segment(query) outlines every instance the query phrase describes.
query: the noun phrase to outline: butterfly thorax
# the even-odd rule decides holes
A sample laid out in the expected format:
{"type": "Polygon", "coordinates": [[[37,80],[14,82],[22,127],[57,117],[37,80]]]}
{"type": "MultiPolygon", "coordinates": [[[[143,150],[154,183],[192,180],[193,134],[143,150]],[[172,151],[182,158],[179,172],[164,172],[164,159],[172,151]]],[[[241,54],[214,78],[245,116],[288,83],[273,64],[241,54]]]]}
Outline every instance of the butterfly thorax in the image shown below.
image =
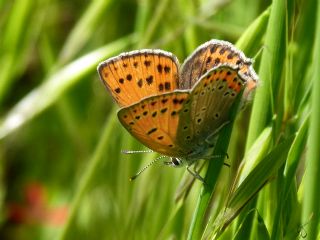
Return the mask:
{"type": "Polygon", "coordinates": [[[204,160],[208,159],[213,158],[213,152],[216,138],[215,137],[214,141],[205,141],[198,143],[196,148],[191,148],[187,155],[183,156],[175,157],[170,157],[171,162],[165,162],[166,165],[169,165],[175,167],[191,166],[193,164],[197,161],[202,159],[204,160]]]}

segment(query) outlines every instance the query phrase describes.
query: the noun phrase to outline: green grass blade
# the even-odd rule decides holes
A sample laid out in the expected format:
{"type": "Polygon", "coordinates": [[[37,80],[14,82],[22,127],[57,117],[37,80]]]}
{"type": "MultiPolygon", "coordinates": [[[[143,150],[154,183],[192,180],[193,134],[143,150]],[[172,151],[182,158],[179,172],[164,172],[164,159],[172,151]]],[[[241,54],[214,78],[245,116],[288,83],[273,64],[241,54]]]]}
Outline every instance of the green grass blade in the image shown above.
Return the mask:
{"type": "MultiPolygon", "coordinates": [[[[257,219],[258,223],[258,227],[257,234],[259,240],[269,240],[270,238],[268,231],[264,222],[263,219],[259,213],[260,212],[256,212],[257,219]]],[[[249,213],[246,218],[244,220],[234,237],[233,240],[242,240],[242,232],[244,231],[246,232],[247,225],[250,225],[251,223],[250,224],[251,218],[249,213]],[[247,220],[248,222],[248,223],[246,222],[247,220]]],[[[254,211],[253,209],[252,211],[254,211]]]]}
{"type": "Polygon", "coordinates": [[[319,105],[320,99],[320,79],[319,81],[320,72],[320,2],[317,0],[317,15],[314,51],[312,69],[313,67],[313,83],[311,103],[310,129],[308,139],[308,145],[306,169],[304,183],[305,190],[304,195],[302,219],[302,223],[310,222],[305,226],[308,239],[317,239],[319,232],[320,210],[320,192],[319,183],[320,161],[319,162],[320,150],[319,144],[320,142],[320,109],[319,105]]]}
{"type": "Polygon", "coordinates": [[[275,82],[279,82],[281,74],[283,62],[285,54],[285,37],[284,39],[286,17],[285,10],[285,1],[281,0],[274,0],[271,7],[271,11],[266,34],[265,47],[262,54],[259,75],[261,83],[256,92],[255,98],[254,100],[251,118],[247,140],[246,149],[250,148],[252,144],[271,119],[272,115],[271,107],[272,97],[271,93],[275,91],[275,82]]]}
{"type": "Polygon", "coordinates": [[[149,23],[143,35],[138,37],[142,37],[139,42],[138,44],[138,48],[145,48],[150,42],[154,33],[155,33],[156,29],[158,25],[161,21],[163,17],[164,12],[167,10],[169,2],[171,2],[168,0],[160,0],[158,3],[156,10],[149,23]]]}
{"type": "Polygon", "coordinates": [[[308,127],[309,129],[310,114],[308,114],[302,123],[300,128],[288,154],[288,158],[286,162],[285,168],[283,173],[285,180],[284,186],[284,190],[286,191],[284,194],[284,199],[286,199],[289,193],[290,185],[294,183],[296,171],[297,171],[298,165],[303,154],[305,149],[305,146],[307,141],[308,127]]]}
{"type": "Polygon", "coordinates": [[[0,104],[6,95],[7,91],[13,83],[13,78],[16,65],[15,59],[17,56],[24,38],[23,39],[23,34],[25,34],[25,29],[27,29],[28,17],[31,13],[34,2],[32,1],[17,0],[12,6],[9,17],[6,27],[5,31],[1,30],[1,35],[2,41],[0,41],[0,63],[1,67],[0,82],[0,104]]]}
{"type": "MultiPolygon", "coordinates": [[[[101,166],[102,160],[104,155],[108,153],[105,152],[106,147],[109,145],[109,141],[112,137],[115,122],[118,120],[116,114],[110,114],[105,124],[104,129],[101,136],[98,144],[88,164],[89,165],[86,169],[80,180],[76,190],[71,205],[70,211],[67,222],[64,226],[62,230],[61,235],[56,239],[62,240],[67,239],[71,239],[67,236],[72,233],[73,228],[72,225],[74,222],[76,215],[79,210],[80,205],[90,184],[94,178],[94,176],[98,170],[101,166]]],[[[115,109],[113,109],[112,112],[115,113],[115,109]]]]}
{"type": "Polygon", "coordinates": [[[311,54],[313,50],[313,44],[315,37],[315,30],[317,10],[315,12],[317,1],[307,0],[299,7],[301,7],[300,11],[305,13],[297,16],[299,23],[296,27],[296,32],[294,41],[292,46],[294,53],[293,59],[294,63],[292,71],[292,74],[297,81],[295,81],[293,92],[294,99],[288,99],[289,101],[293,101],[296,109],[303,103],[304,103],[303,99],[306,94],[310,95],[310,91],[301,91],[301,89],[305,89],[311,83],[309,75],[306,77],[308,71],[306,71],[306,64],[313,60],[312,59],[313,55],[311,54]],[[295,43],[299,47],[299,51],[294,51],[295,43]]]}
{"type": "Polygon", "coordinates": [[[227,209],[222,211],[220,214],[222,220],[218,219],[216,223],[214,235],[219,236],[222,232],[239,213],[239,212],[249,201],[267,182],[271,177],[273,177],[279,168],[285,161],[292,142],[294,137],[291,137],[275,147],[264,159],[259,162],[259,163],[250,173],[231,196],[227,209]],[[265,170],[268,169],[268,171],[265,170]]]}
{"type": "Polygon", "coordinates": [[[272,129],[271,127],[267,127],[260,135],[250,149],[246,154],[242,162],[242,164],[241,169],[238,170],[239,174],[239,180],[235,180],[235,184],[239,185],[250,173],[255,166],[259,163],[268,152],[269,151],[272,139],[272,129]]]}
{"type": "MultiPolygon", "coordinates": [[[[281,79],[282,68],[286,51],[285,41],[286,13],[286,2],[283,0],[274,0],[272,3],[271,10],[264,43],[265,47],[263,50],[261,60],[259,72],[259,76],[261,83],[259,87],[257,88],[255,98],[253,104],[246,144],[246,151],[249,150],[256,139],[267,125],[271,123],[274,109],[273,108],[274,97],[278,94],[279,88],[278,90],[279,79],[281,79]]],[[[249,238],[253,228],[252,226],[247,226],[247,232],[243,232],[242,238],[247,239],[249,238]]],[[[247,217],[245,212],[239,216],[240,222],[246,217],[247,217]]],[[[256,204],[255,199],[248,208],[254,208],[256,204]]]]}
{"type": "Polygon", "coordinates": [[[295,185],[296,181],[295,178],[295,174],[297,170],[299,162],[304,151],[305,146],[307,138],[309,117],[307,115],[300,128],[296,134],[296,136],[290,148],[287,159],[284,171],[283,176],[279,176],[279,185],[278,203],[277,210],[274,216],[272,230],[272,239],[278,239],[285,235],[291,235],[291,237],[297,237],[297,232],[292,233],[290,227],[283,227],[293,225],[294,228],[298,228],[299,221],[297,211],[293,211],[293,209],[299,209],[299,204],[297,203],[297,199],[295,185]],[[290,196],[290,193],[295,194],[295,196],[290,196]]]}
{"type": "Polygon", "coordinates": [[[236,46],[240,48],[241,49],[245,49],[245,53],[249,56],[254,56],[257,52],[260,45],[265,34],[266,29],[270,14],[270,7],[269,7],[248,27],[238,40],[236,44],[236,46]]]}
{"type": "Polygon", "coordinates": [[[111,0],[94,0],[96,1],[91,1],[89,6],[88,6],[86,11],[73,29],[65,43],[59,57],[58,65],[64,64],[70,61],[76,54],[87,42],[91,37],[96,29],[101,20],[102,20],[105,13],[110,6],[112,2],[111,0]]]}
{"type": "Polygon", "coordinates": [[[138,7],[136,20],[135,25],[135,32],[138,36],[137,35],[138,39],[142,38],[142,36],[146,27],[148,18],[150,15],[150,9],[151,1],[149,0],[142,0],[138,1],[138,7]]]}

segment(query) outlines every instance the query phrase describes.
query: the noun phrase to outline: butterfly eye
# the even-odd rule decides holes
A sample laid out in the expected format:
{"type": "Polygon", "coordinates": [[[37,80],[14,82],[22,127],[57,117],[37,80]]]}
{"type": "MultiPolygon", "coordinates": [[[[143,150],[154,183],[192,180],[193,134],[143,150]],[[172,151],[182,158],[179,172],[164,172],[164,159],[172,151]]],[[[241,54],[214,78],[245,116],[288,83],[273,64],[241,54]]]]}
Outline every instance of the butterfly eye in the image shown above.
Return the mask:
{"type": "Polygon", "coordinates": [[[173,157],[172,159],[171,157],[171,160],[172,166],[177,167],[179,167],[183,165],[183,161],[181,159],[173,157]]]}

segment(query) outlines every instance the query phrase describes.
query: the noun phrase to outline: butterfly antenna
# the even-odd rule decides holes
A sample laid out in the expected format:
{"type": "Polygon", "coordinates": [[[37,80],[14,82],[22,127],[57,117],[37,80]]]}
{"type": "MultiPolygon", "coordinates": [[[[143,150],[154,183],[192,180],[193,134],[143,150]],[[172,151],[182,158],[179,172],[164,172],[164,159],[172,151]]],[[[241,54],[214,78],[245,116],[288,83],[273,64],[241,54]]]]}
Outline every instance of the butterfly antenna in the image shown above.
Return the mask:
{"type": "Polygon", "coordinates": [[[165,158],[168,156],[161,156],[157,158],[152,161],[144,167],[133,176],[128,179],[131,181],[132,181],[136,179],[139,175],[152,165],[156,163],[157,162],[159,162],[157,161],[163,158],[165,158]]]}
{"type": "Polygon", "coordinates": [[[155,151],[149,150],[121,150],[121,153],[125,154],[129,154],[144,153],[152,153],[155,151]]]}

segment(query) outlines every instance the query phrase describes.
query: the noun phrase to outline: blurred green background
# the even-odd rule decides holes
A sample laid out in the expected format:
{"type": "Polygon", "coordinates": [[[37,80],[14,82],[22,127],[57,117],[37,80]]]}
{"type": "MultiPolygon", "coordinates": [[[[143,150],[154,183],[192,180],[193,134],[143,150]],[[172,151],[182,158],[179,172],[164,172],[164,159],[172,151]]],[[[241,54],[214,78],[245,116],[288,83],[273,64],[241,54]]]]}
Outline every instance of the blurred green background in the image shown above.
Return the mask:
{"type": "Polygon", "coordinates": [[[273,1],[237,0],[94,0],[90,1],[24,0],[4,1],[0,2],[0,233],[0,239],[266,239],[316,239],[319,234],[319,200],[320,113],[317,106],[320,88],[320,2],[315,0],[273,1]],[[145,148],[131,137],[119,124],[116,114],[117,108],[100,81],[96,69],[99,62],[125,51],[144,48],[159,48],[174,53],[181,63],[196,47],[211,39],[222,39],[234,43],[250,58],[256,57],[254,66],[261,79],[254,100],[238,114],[230,137],[231,127],[222,137],[221,143],[227,150],[229,158],[224,160],[231,167],[215,167],[214,163],[206,164],[202,173],[208,179],[212,178],[213,185],[207,189],[200,181],[196,181],[183,169],[175,169],[159,165],[151,167],[132,183],[127,179],[155,158],[156,154],[123,155],[120,150],[141,150],[145,148]]]}

